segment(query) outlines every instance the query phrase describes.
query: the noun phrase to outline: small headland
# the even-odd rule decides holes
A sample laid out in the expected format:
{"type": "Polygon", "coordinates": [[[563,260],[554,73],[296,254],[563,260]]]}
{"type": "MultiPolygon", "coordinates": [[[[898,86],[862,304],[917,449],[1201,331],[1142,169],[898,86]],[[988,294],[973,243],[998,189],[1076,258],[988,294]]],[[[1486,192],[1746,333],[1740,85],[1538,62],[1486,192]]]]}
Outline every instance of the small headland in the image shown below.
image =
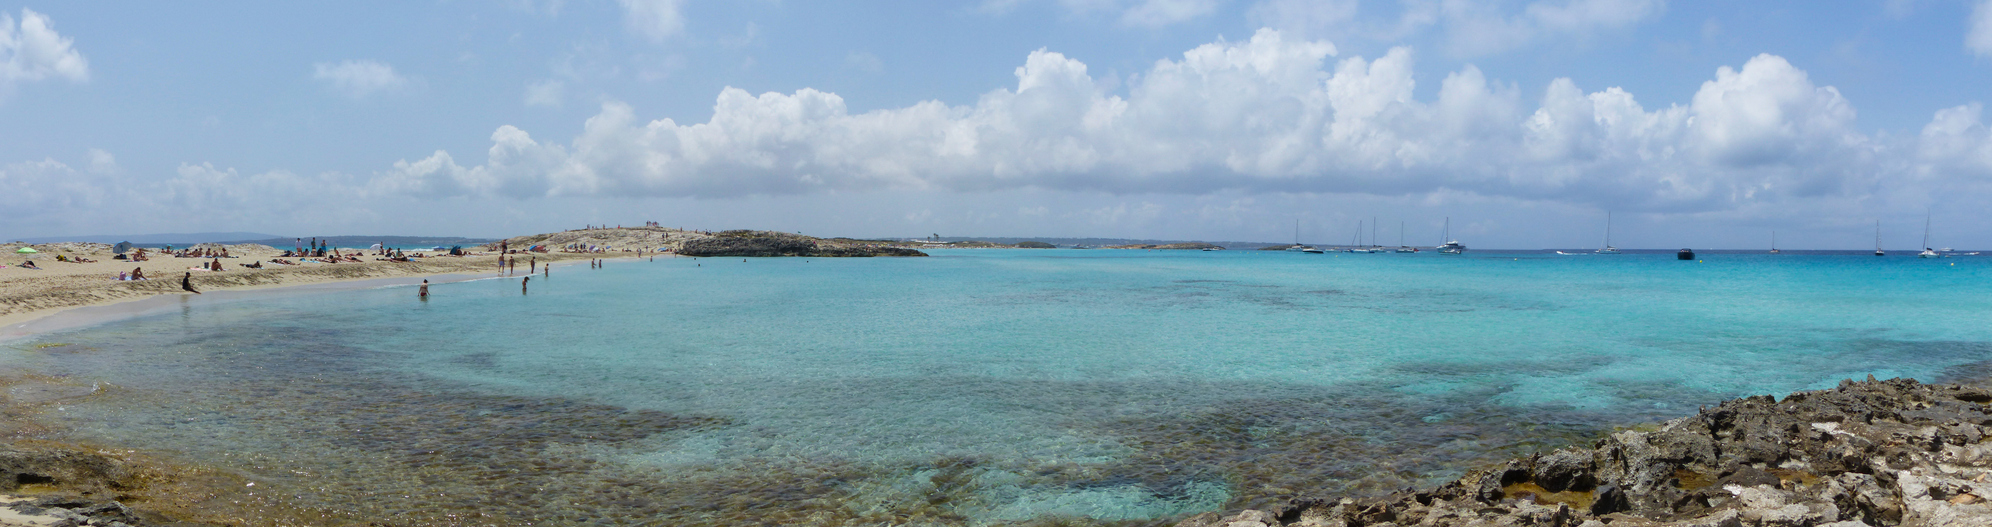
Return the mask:
{"type": "Polygon", "coordinates": [[[687,240],[677,246],[676,253],[683,256],[704,257],[833,257],[928,256],[925,252],[898,246],[892,242],[879,240],[862,240],[843,238],[826,239],[793,234],[768,231],[734,230],[715,233],[709,236],[687,240]]]}
{"type": "Polygon", "coordinates": [[[1852,527],[1911,526],[1956,527],[1992,525],[1992,389],[1977,386],[1925,384],[1909,379],[1875,380],[1843,382],[1835,389],[1794,393],[1780,401],[1765,395],[1732,400],[1689,417],[1615,433],[1590,448],[1565,449],[1513,460],[1432,489],[1410,489],[1373,499],[1294,498],[1281,509],[1205,513],[1180,522],[1177,527],[1408,526],[1500,526],[1549,525],[1583,527],[1852,527]]]}
{"type": "Polygon", "coordinates": [[[1182,243],[1158,244],[1137,244],[1110,246],[1104,248],[1111,249],[1137,249],[1160,250],[1192,250],[1215,249],[1223,249],[1223,247],[1209,243],[1197,242],[1186,242],[1182,243]]]}

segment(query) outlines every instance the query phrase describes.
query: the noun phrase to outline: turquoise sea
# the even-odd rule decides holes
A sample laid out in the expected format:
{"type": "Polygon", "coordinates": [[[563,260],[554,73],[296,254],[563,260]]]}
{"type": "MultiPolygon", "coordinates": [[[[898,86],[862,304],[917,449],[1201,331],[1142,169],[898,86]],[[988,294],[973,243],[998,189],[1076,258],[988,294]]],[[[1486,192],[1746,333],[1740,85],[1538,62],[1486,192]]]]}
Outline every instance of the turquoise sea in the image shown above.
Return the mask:
{"type": "Polygon", "coordinates": [[[1588,256],[1474,251],[1465,256],[1101,250],[940,250],[932,258],[814,259],[664,258],[556,268],[522,295],[516,277],[438,284],[425,302],[409,286],[323,292],[283,291],[44,335],[0,349],[0,364],[99,391],[38,410],[49,440],[125,447],[241,482],[211,504],[274,524],[512,525],[785,524],[843,525],[1166,524],[1201,511],[1270,505],[1294,496],[1367,495],[1446,481],[1509,456],[1590,442],[1615,428],[1677,417],[1726,398],[1830,387],[1845,377],[1969,378],[1992,373],[1992,257],[1712,254],[1685,263],[1668,254],[1588,256]]]}

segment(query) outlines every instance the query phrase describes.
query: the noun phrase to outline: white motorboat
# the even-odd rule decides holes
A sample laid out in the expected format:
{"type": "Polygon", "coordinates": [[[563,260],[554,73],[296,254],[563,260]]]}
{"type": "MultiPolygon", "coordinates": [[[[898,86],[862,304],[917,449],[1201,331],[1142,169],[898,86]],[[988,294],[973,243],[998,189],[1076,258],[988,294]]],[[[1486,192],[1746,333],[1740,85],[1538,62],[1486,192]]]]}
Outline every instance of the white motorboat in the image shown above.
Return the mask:
{"type": "Polygon", "coordinates": [[[1461,255],[1467,248],[1456,240],[1450,239],[1449,230],[1449,216],[1446,221],[1443,239],[1448,240],[1438,246],[1439,253],[1446,254],[1461,255]]]}
{"type": "Polygon", "coordinates": [[[1324,254],[1322,250],[1301,244],[1299,234],[1300,230],[1300,220],[1296,220],[1295,235],[1296,241],[1294,245],[1285,250],[1289,252],[1299,252],[1309,254],[1324,254]]]}

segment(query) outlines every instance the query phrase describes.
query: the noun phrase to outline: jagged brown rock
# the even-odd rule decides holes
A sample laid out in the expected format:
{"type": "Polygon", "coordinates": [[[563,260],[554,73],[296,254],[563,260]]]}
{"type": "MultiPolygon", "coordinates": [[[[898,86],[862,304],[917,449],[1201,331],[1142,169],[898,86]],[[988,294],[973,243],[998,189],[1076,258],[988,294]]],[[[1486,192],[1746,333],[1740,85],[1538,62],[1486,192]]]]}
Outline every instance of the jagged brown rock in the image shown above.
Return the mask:
{"type": "Polygon", "coordinates": [[[1656,427],[1617,432],[1588,449],[1567,449],[1514,460],[1431,490],[1407,490],[1375,499],[1296,499],[1280,510],[1201,514],[1179,523],[1177,527],[1363,527],[1551,525],[1581,527],[1876,527],[1887,526],[1992,527],[1992,427],[1992,392],[1976,386],[1922,384],[1909,379],[1864,382],[1845,381],[1835,389],[1795,393],[1780,401],[1767,395],[1738,399],[1656,427]]]}

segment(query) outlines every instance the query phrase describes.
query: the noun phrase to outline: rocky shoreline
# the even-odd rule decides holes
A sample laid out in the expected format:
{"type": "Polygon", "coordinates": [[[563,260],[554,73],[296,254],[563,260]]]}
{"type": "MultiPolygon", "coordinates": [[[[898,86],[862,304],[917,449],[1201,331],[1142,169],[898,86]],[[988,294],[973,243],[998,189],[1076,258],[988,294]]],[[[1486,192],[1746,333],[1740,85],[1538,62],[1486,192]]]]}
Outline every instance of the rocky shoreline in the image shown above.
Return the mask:
{"type": "MultiPolygon", "coordinates": [[[[1409,527],[1413,526],[1726,527],[1992,526],[1992,412],[1992,388],[1976,385],[1922,384],[1910,379],[1870,380],[1846,381],[1834,389],[1795,393],[1779,401],[1767,395],[1731,400],[1688,417],[1614,433],[1589,448],[1572,448],[1515,459],[1431,489],[1408,489],[1382,497],[1362,499],[1301,498],[1275,509],[1204,513],[1180,522],[1177,527],[1409,527]]],[[[0,445],[0,495],[0,525],[192,526],[175,520],[187,505],[147,498],[152,488],[182,478],[120,455],[29,440],[0,445]]]]}
{"type": "Polygon", "coordinates": [[[921,251],[891,245],[887,242],[843,239],[825,239],[780,232],[736,230],[716,233],[711,236],[684,241],[675,249],[678,255],[696,257],[878,257],[883,256],[906,257],[929,256],[921,251]]]}
{"type": "Polygon", "coordinates": [[[1176,524],[1180,527],[1365,527],[1550,525],[1592,527],[1878,527],[1885,526],[1984,527],[1992,521],[1992,404],[1992,391],[1980,386],[1922,384],[1906,378],[1878,382],[1871,377],[1865,382],[1844,381],[1835,389],[1795,393],[1779,401],[1767,395],[1737,399],[1652,428],[1620,431],[1586,449],[1566,449],[1511,461],[1432,489],[1409,489],[1375,499],[1295,499],[1280,509],[1201,514],[1176,524]]]}

